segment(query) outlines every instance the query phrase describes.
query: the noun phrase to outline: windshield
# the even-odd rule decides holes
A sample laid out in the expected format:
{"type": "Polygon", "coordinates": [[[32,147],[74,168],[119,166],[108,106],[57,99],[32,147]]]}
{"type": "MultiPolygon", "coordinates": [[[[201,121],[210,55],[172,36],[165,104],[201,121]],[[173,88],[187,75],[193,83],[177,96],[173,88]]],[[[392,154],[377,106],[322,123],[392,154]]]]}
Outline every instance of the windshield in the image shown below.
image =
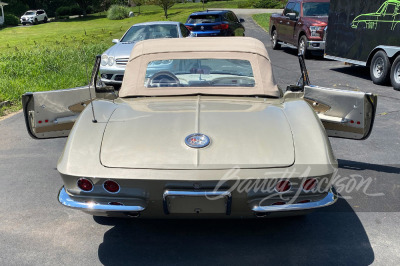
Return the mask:
{"type": "Polygon", "coordinates": [[[151,61],[147,66],[145,82],[145,87],[254,87],[255,83],[252,68],[250,62],[246,60],[230,59],[176,59],[172,60],[163,60],[151,61]]]}
{"type": "Polygon", "coordinates": [[[166,24],[168,25],[143,25],[135,26],[131,27],[125,35],[121,40],[121,42],[135,42],[143,40],[151,39],[164,38],[177,38],[179,37],[177,27],[176,25],[170,25],[166,24]]]}
{"type": "Polygon", "coordinates": [[[27,13],[26,11],[24,15],[35,15],[35,12],[29,11],[27,13]]]}
{"type": "Polygon", "coordinates": [[[329,7],[330,3],[320,2],[305,2],[307,3],[303,3],[303,16],[307,17],[314,16],[328,16],[329,12],[329,7]]]}
{"type": "Polygon", "coordinates": [[[190,16],[187,22],[187,24],[193,24],[206,23],[210,23],[221,22],[221,18],[220,15],[193,15],[195,16],[190,16]]]}

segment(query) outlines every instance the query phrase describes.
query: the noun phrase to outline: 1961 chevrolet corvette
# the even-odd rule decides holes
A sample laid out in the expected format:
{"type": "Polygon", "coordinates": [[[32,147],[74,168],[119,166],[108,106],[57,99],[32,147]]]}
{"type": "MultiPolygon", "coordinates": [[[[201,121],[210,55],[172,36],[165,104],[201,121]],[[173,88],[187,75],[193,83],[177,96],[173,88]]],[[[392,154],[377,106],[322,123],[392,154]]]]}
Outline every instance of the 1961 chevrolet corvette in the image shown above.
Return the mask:
{"type": "Polygon", "coordinates": [[[270,58],[263,44],[256,39],[244,37],[223,37],[216,40],[212,38],[166,39],[148,40],[137,43],[130,56],[120,93],[97,82],[100,57],[96,59],[91,84],[85,87],[46,92],[26,93],[22,98],[28,132],[32,137],[40,139],[69,136],[57,168],[64,182],[58,196],[60,204],[96,215],[126,217],[162,218],[245,218],[300,214],[316,208],[331,205],[338,199],[331,182],[338,165],[327,136],[362,140],[368,137],[372,129],[378,97],[366,93],[325,88],[310,85],[304,62],[299,55],[302,74],[301,82],[288,88],[284,94],[275,84],[272,73],[270,58]]]}

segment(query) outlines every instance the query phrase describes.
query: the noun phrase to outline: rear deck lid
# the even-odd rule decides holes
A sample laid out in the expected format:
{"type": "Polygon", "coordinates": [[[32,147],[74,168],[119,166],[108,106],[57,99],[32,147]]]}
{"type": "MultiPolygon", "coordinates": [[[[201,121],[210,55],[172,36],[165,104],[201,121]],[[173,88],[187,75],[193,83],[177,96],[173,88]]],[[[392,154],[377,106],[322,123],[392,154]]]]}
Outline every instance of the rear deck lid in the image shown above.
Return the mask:
{"type": "Polygon", "coordinates": [[[102,143],[100,159],[102,164],[107,167],[130,168],[187,169],[226,169],[234,167],[251,168],[287,167],[294,163],[294,147],[291,129],[281,106],[261,101],[248,101],[240,100],[236,101],[216,100],[211,97],[179,97],[185,99],[173,100],[164,99],[148,100],[129,100],[114,112],[105,130],[102,143]],[[201,133],[207,135],[210,139],[210,144],[203,148],[191,148],[185,142],[185,138],[192,133],[201,133]]]}

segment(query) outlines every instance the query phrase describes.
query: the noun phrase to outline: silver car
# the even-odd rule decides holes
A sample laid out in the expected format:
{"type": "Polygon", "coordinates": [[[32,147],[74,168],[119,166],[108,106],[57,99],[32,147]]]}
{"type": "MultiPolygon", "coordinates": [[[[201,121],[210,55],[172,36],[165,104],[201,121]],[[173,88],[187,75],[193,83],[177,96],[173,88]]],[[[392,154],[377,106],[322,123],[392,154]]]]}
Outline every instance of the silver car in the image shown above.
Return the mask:
{"type": "Polygon", "coordinates": [[[126,32],[120,40],[116,39],[112,41],[115,45],[111,47],[102,54],[101,59],[101,64],[100,68],[101,80],[107,85],[121,85],[122,83],[126,65],[128,61],[131,51],[135,44],[139,41],[150,39],[167,38],[181,38],[190,36],[190,32],[181,22],[161,21],[156,21],[154,22],[150,22],[135,24],[126,32]]]}

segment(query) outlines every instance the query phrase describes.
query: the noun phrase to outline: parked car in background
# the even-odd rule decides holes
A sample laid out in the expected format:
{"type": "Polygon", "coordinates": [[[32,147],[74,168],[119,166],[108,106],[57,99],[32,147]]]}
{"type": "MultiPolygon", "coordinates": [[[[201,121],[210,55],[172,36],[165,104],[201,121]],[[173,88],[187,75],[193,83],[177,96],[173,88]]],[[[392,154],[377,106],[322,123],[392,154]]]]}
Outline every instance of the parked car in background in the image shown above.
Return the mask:
{"type": "Polygon", "coordinates": [[[270,58],[263,42],[247,37],[196,38],[147,40],[136,43],[126,68],[126,75],[118,95],[110,87],[98,86],[96,80],[100,58],[96,60],[90,86],[61,90],[23,94],[22,101],[27,128],[31,137],[43,139],[69,136],[57,167],[64,183],[57,198],[61,204],[99,216],[112,216],[140,218],[255,218],[304,214],[311,210],[333,204],[338,199],[331,182],[337,177],[337,163],[328,136],[352,139],[366,139],[372,130],[378,96],[358,91],[339,90],[310,85],[303,58],[299,57],[301,65],[302,85],[292,85],[284,94],[274,81],[270,58]],[[161,61],[176,61],[175,69],[165,65],[154,72],[152,67],[161,61]]]}
{"type": "Polygon", "coordinates": [[[45,23],[48,22],[48,17],[45,11],[41,9],[37,10],[29,10],[25,12],[23,16],[21,16],[20,21],[23,25],[30,24],[39,24],[37,23],[41,22],[45,23]]]}
{"type": "Polygon", "coordinates": [[[211,36],[245,36],[245,27],[241,24],[245,21],[242,19],[238,19],[234,12],[227,10],[206,10],[208,11],[193,12],[188,18],[185,24],[186,27],[192,32],[192,36],[198,37],[211,36]]]}
{"type": "Polygon", "coordinates": [[[155,22],[150,22],[135,24],[126,32],[120,40],[114,39],[112,42],[116,44],[104,52],[101,57],[101,65],[100,67],[101,81],[108,85],[121,85],[123,79],[126,65],[128,61],[131,51],[135,44],[139,41],[150,39],[167,38],[182,38],[190,36],[190,32],[181,22],[161,21],[157,21],[155,22]]]}
{"type": "Polygon", "coordinates": [[[282,43],[290,45],[298,49],[298,52],[304,54],[307,58],[312,51],[316,51],[323,52],[325,47],[324,33],[327,26],[330,2],[330,0],[290,0],[281,14],[272,14],[270,18],[270,28],[269,30],[273,49],[279,49],[282,43]]]}

